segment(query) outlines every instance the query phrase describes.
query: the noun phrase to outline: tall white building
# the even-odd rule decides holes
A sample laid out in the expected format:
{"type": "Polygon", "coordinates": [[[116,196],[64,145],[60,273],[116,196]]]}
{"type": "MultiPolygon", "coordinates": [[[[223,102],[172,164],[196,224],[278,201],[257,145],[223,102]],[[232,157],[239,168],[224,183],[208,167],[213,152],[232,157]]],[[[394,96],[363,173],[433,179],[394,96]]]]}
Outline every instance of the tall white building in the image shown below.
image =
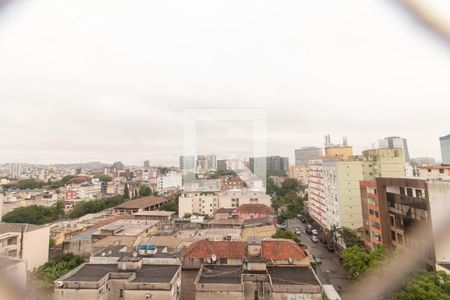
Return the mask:
{"type": "Polygon", "coordinates": [[[164,176],[158,176],[157,179],[157,190],[159,194],[159,195],[163,195],[181,189],[182,185],[182,175],[177,173],[171,173],[164,176]]]}

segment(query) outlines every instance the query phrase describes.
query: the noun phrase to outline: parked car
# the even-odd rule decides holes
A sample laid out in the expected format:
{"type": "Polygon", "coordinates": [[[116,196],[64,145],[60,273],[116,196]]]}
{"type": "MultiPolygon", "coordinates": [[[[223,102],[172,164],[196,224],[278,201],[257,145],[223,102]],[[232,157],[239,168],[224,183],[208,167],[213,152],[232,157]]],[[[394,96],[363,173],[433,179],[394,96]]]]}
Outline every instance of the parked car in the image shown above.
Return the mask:
{"type": "Polygon", "coordinates": [[[326,245],[328,243],[328,239],[327,239],[324,237],[322,237],[321,240],[324,245],[326,245]]]}
{"type": "Polygon", "coordinates": [[[319,233],[317,229],[312,229],[311,231],[313,235],[318,235],[319,233]]]}
{"type": "Polygon", "coordinates": [[[310,228],[306,227],[305,230],[305,234],[306,232],[309,236],[310,235],[312,234],[312,230],[310,228]]]}
{"type": "Polygon", "coordinates": [[[322,262],[322,260],[320,256],[313,254],[313,256],[312,256],[314,261],[318,264],[321,264],[322,262]]]}
{"type": "Polygon", "coordinates": [[[302,223],[306,223],[306,221],[305,217],[302,216],[300,219],[300,220],[302,223]]]}
{"type": "Polygon", "coordinates": [[[279,229],[286,229],[287,225],[284,223],[280,224],[276,224],[276,227],[279,229]]]}
{"type": "Polygon", "coordinates": [[[334,252],[334,247],[332,243],[328,242],[327,244],[327,248],[329,250],[327,251],[334,252]]]}
{"type": "Polygon", "coordinates": [[[312,235],[311,237],[311,241],[314,243],[318,243],[319,242],[319,238],[315,235],[312,235]]]}
{"type": "Polygon", "coordinates": [[[296,235],[300,235],[301,232],[299,228],[295,228],[294,231],[294,232],[296,235]]]}

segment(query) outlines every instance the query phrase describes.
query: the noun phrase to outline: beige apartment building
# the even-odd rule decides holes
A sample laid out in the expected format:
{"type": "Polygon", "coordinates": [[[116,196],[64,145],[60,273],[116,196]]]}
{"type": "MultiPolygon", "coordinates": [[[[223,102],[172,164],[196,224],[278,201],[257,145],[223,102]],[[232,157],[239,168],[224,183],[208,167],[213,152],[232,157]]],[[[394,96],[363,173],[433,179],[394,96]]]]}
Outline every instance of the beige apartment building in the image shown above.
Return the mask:
{"type": "Polygon", "coordinates": [[[49,244],[50,228],[47,226],[41,226],[29,224],[13,223],[2,223],[0,226],[0,255],[24,260],[26,262],[28,271],[32,271],[34,270],[48,261],[49,244]]]}
{"type": "Polygon", "coordinates": [[[265,191],[258,189],[230,189],[223,192],[183,192],[179,199],[179,215],[183,216],[187,214],[202,214],[212,216],[221,208],[237,208],[243,204],[263,204],[269,206],[271,205],[271,197],[265,193],[265,191]]]}
{"type": "Polygon", "coordinates": [[[362,155],[364,163],[363,164],[363,172],[365,181],[372,181],[379,177],[405,177],[405,169],[403,149],[399,148],[381,148],[379,149],[374,149],[363,151],[362,155]]]}
{"type": "Polygon", "coordinates": [[[418,168],[419,172],[419,176],[420,178],[429,179],[450,179],[450,166],[442,165],[438,165],[434,166],[419,166],[418,168]]]}
{"type": "Polygon", "coordinates": [[[347,227],[352,229],[356,229],[362,227],[362,216],[360,190],[359,183],[363,178],[363,165],[361,161],[330,161],[323,164],[324,175],[323,181],[324,199],[326,211],[325,214],[326,226],[329,230],[334,224],[338,227],[347,227]]]}
{"type": "Polygon", "coordinates": [[[352,158],[353,156],[353,151],[352,146],[348,146],[332,145],[333,146],[329,146],[325,147],[325,156],[330,158],[334,158],[344,160],[348,160],[352,158]]]}
{"type": "Polygon", "coordinates": [[[294,178],[298,180],[302,185],[307,185],[308,183],[308,166],[306,165],[294,165],[296,166],[292,166],[289,168],[288,177],[290,178],[294,178]]]}

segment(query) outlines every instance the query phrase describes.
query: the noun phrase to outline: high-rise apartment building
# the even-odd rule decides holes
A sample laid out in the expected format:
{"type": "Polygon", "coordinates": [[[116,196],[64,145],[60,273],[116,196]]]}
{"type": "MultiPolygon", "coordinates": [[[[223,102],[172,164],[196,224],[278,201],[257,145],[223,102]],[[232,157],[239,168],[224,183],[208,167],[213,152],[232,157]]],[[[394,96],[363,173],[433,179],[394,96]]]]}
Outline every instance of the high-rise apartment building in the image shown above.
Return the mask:
{"type": "Polygon", "coordinates": [[[146,170],[150,169],[150,161],[149,160],[145,160],[144,163],[144,169],[146,170]]]}
{"type": "Polygon", "coordinates": [[[307,165],[309,160],[322,156],[322,149],[318,147],[311,146],[309,147],[304,147],[295,150],[295,165],[307,165]]]}
{"type": "Polygon", "coordinates": [[[363,177],[362,161],[343,161],[324,157],[320,159],[311,160],[309,166],[308,206],[310,216],[325,229],[330,229],[334,225],[338,227],[346,227],[354,229],[360,228],[362,224],[361,202],[359,184],[363,177]]]}
{"type": "Polygon", "coordinates": [[[442,163],[445,164],[449,164],[450,166],[450,134],[447,135],[439,138],[440,142],[441,153],[442,157],[442,163]]]}
{"type": "Polygon", "coordinates": [[[383,139],[379,140],[379,148],[402,148],[405,161],[406,162],[410,163],[410,158],[408,149],[407,140],[398,136],[393,136],[391,137],[386,137],[383,139]]]}
{"type": "Polygon", "coordinates": [[[196,165],[195,160],[195,156],[180,156],[179,161],[180,168],[181,170],[190,171],[194,172],[196,165]]]}
{"type": "Polygon", "coordinates": [[[376,178],[376,189],[380,220],[381,242],[384,246],[393,249],[402,249],[404,255],[411,255],[419,258],[419,262],[428,270],[436,270],[438,265],[448,265],[450,261],[450,237],[447,233],[448,223],[448,212],[450,208],[450,181],[439,180],[429,180],[406,178],[376,178]]]}
{"type": "Polygon", "coordinates": [[[289,167],[289,160],[287,157],[273,156],[263,157],[249,158],[249,169],[253,172],[255,172],[255,169],[260,170],[266,169],[267,174],[274,175],[283,175],[287,174],[289,167]]]}

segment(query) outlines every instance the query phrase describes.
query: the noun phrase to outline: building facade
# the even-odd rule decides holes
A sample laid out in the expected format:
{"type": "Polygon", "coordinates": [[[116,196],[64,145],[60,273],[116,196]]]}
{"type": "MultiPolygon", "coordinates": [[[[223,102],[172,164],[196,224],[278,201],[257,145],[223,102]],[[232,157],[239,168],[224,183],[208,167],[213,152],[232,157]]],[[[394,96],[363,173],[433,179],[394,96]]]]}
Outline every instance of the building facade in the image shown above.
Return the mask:
{"type": "Polygon", "coordinates": [[[379,140],[379,148],[402,148],[405,161],[406,162],[410,162],[409,150],[408,149],[407,140],[398,136],[393,136],[391,137],[386,137],[383,139],[379,140]]]}
{"type": "Polygon", "coordinates": [[[441,153],[442,157],[442,163],[450,165],[450,134],[447,135],[439,138],[440,142],[441,153]]]}
{"type": "Polygon", "coordinates": [[[297,179],[302,185],[308,185],[308,180],[309,182],[308,175],[308,166],[306,165],[297,165],[293,166],[290,166],[289,168],[288,177],[297,179]]]}
{"type": "Polygon", "coordinates": [[[295,164],[296,166],[301,165],[307,165],[309,160],[322,156],[322,149],[318,147],[311,146],[309,147],[304,147],[295,150],[295,164]]]}
{"type": "Polygon", "coordinates": [[[0,225],[0,255],[23,260],[26,262],[28,271],[33,271],[48,261],[49,242],[50,230],[48,226],[41,226],[29,224],[15,223],[4,223],[0,225]]]}

